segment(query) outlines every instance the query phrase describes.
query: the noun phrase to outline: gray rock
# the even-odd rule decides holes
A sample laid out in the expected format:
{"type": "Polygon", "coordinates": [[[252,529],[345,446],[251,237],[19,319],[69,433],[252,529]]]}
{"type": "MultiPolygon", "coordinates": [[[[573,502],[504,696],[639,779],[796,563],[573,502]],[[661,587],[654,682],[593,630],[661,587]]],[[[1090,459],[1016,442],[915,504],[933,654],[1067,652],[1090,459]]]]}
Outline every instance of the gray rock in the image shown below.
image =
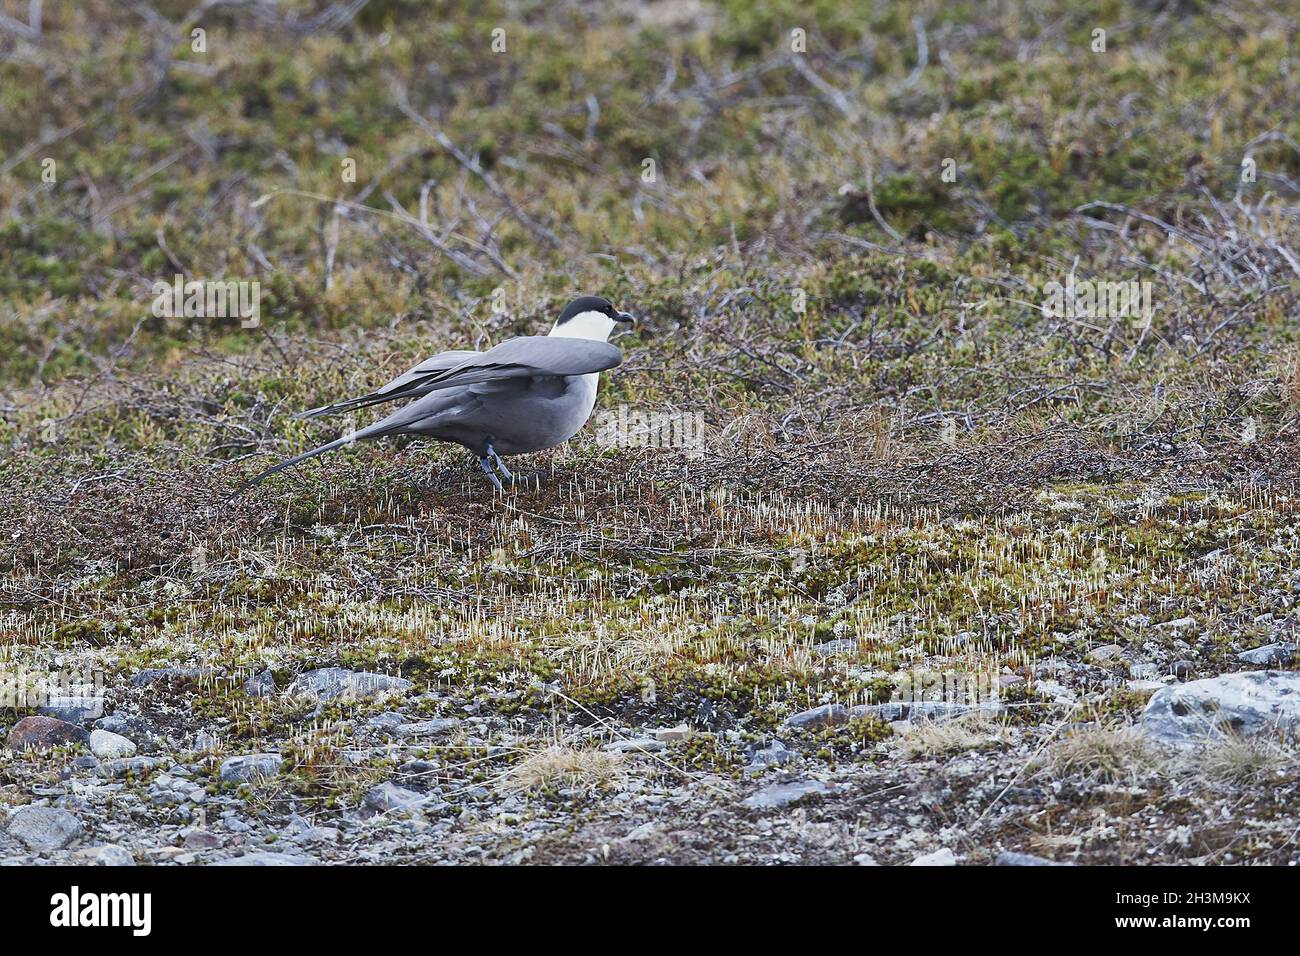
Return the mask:
{"type": "Polygon", "coordinates": [[[259,852],[215,861],[209,865],[218,866],[312,866],[317,864],[313,858],[301,855],[269,852],[259,852]]]}
{"type": "Polygon", "coordinates": [[[842,704],[834,703],[814,708],[792,715],[786,719],[785,726],[795,729],[809,729],[842,724],[848,721],[850,717],[850,710],[842,704]]]}
{"type": "Polygon", "coordinates": [[[220,780],[229,783],[240,783],[254,781],[275,776],[279,771],[283,762],[281,756],[275,753],[263,753],[226,758],[220,769],[220,780]]]}
{"type": "Polygon", "coordinates": [[[59,696],[49,698],[46,704],[37,709],[38,714],[52,716],[71,723],[82,724],[103,716],[105,700],[102,696],[59,696]]]}
{"type": "Polygon", "coordinates": [[[1289,665],[1300,645],[1288,643],[1274,643],[1242,652],[1237,655],[1240,661],[1253,665],[1267,667],[1279,667],[1289,665]]]}
{"type": "Polygon", "coordinates": [[[767,747],[753,751],[750,757],[749,766],[753,768],[762,768],[772,766],[782,766],[790,761],[795,756],[781,741],[775,740],[767,747]]]}
{"type": "Polygon", "coordinates": [[[107,844],[98,848],[94,857],[94,866],[132,866],[136,865],[134,857],[129,851],[117,844],[107,844]]]}
{"type": "Polygon", "coordinates": [[[92,753],[101,760],[111,760],[128,758],[135,755],[137,749],[136,744],[124,736],[101,729],[96,729],[91,733],[89,743],[92,753]]]}
{"type": "Polygon", "coordinates": [[[223,842],[219,836],[208,830],[198,827],[193,827],[182,831],[186,849],[197,850],[209,849],[220,847],[223,842]]]}
{"type": "Polygon", "coordinates": [[[340,829],[333,827],[312,827],[308,829],[291,834],[288,838],[298,843],[337,843],[341,837],[340,829]]]}
{"type": "Polygon", "coordinates": [[[780,809],[793,805],[813,796],[820,796],[836,791],[836,785],[820,781],[809,780],[774,785],[761,789],[740,803],[744,807],[753,810],[763,810],[780,809]]]}
{"type": "Polygon", "coordinates": [[[1098,646],[1092,649],[1087,656],[1092,662],[1099,664],[1109,663],[1122,655],[1123,649],[1118,645],[1113,643],[1098,646]]]}
{"type": "Polygon", "coordinates": [[[687,739],[691,734],[691,728],[685,723],[670,727],[659,728],[653,731],[654,739],[664,742],[669,743],[687,739]]]}
{"type": "Polygon", "coordinates": [[[637,738],[612,741],[603,745],[601,749],[606,752],[615,753],[629,753],[656,752],[666,750],[668,746],[667,742],[658,740],[652,737],[637,738]]]}
{"type": "Polygon", "coordinates": [[[82,834],[83,827],[77,817],[65,810],[40,806],[22,806],[10,818],[8,828],[10,835],[21,841],[30,849],[37,852],[48,852],[64,848],[82,834]]]}
{"type": "Polygon", "coordinates": [[[1196,662],[1188,659],[1180,659],[1174,661],[1171,666],[1171,674],[1181,681],[1187,681],[1194,677],[1196,670],[1196,662]]]}
{"type": "Polygon", "coordinates": [[[1270,732],[1291,735],[1300,729],[1300,672],[1248,671],[1166,687],[1153,694],[1138,724],[1144,732],[1156,739],[1175,744],[1187,744],[1222,739],[1229,734],[1245,736],[1270,732]]]}
{"type": "Polygon", "coordinates": [[[276,692],[275,680],[272,671],[267,669],[245,681],[243,687],[245,694],[251,697],[266,697],[273,696],[276,692]]]}
{"type": "Polygon", "coordinates": [[[375,812],[403,812],[417,810],[429,800],[426,795],[394,785],[389,781],[368,790],[364,798],[364,805],[375,812]]]}
{"type": "Polygon", "coordinates": [[[995,865],[1000,866],[1073,866],[1069,863],[1062,863],[1030,854],[1005,851],[998,853],[995,859],[995,865]]]}
{"type": "Polygon", "coordinates": [[[299,843],[337,843],[341,836],[340,832],[336,827],[320,826],[315,826],[308,820],[297,814],[293,814],[281,833],[284,838],[299,843]]]}
{"type": "Polygon", "coordinates": [[[406,722],[406,716],[397,712],[389,711],[371,717],[366,723],[367,727],[386,732],[391,731],[406,722]]]}
{"type": "Polygon", "coordinates": [[[403,678],[378,673],[353,671],[342,668],[322,668],[305,672],[297,677],[287,688],[288,695],[303,697],[318,701],[329,701],[339,699],[353,699],[388,692],[402,692],[410,689],[414,683],[403,678]]]}
{"type": "Polygon", "coordinates": [[[409,738],[434,735],[446,732],[457,727],[460,723],[459,719],[449,718],[429,719],[407,724],[402,724],[392,728],[392,732],[403,738],[409,738]]]}
{"type": "Polygon", "coordinates": [[[129,683],[136,687],[144,687],[160,681],[183,683],[191,683],[210,675],[219,675],[224,673],[224,668],[193,668],[163,667],[161,668],[146,668],[134,674],[130,679],[129,683]]]}
{"type": "Polygon", "coordinates": [[[157,758],[137,756],[110,761],[106,764],[101,764],[98,772],[100,777],[119,778],[131,776],[142,777],[161,766],[165,762],[157,758]]]}
{"type": "Polygon", "coordinates": [[[874,717],[889,723],[901,721],[934,721],[953,718],[974,712],[980,712],[991,716],[1003,713],[1003,705],[997,700],[984,701],[974,705],[940,701],[922,700],[918,701],[899,701],[868,705],[859,705],[852,708],[851,715],[854,719],[874,717]]]}

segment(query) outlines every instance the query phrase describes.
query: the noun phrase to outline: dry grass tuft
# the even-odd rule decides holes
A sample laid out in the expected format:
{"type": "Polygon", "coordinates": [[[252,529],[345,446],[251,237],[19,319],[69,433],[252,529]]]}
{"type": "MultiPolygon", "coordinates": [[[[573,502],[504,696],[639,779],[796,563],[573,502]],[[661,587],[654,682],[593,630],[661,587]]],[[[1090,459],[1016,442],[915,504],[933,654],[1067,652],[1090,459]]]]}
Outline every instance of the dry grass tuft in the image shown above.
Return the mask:
{"type": "Polygon", "coordinates": [[[1231,738],[1203,750],[1180,757],[1174,762],[1173,770],[1219,783],[1241,785],[1262,783],[1297,767],[1298,755],[1294,749],[1272,740],[1256,738],[1231,738]]]}
{"type": "Polygon", "coordinates": [[[1034,766],[1040,775],[1055,779],[1078,777],[1091,784],[1134,784],[1162,766],[1163,757],[1149,741],[1128,725],[1090,727],[1074,731],[1051,745],[1034,766]]]}
{"type": "Polygon", "coordinates": [[[595,750],[582,750],[562,744],[555,744],[533,754],[509,770],[501,780],[505,789],[526,792],[542,791],[560,788],[578,788],[588,790],[617,789],[627,777],[623,755],[595,750]]]}
{"type": "Polygon", "coordinates": [[[902,731],[900,746],[903,753],[910,759],[937,756],[988,749],[1009,741],[1011,733],[1005,723],[979,714],[968,714],[952,720],[919,722],[902,731]]]}

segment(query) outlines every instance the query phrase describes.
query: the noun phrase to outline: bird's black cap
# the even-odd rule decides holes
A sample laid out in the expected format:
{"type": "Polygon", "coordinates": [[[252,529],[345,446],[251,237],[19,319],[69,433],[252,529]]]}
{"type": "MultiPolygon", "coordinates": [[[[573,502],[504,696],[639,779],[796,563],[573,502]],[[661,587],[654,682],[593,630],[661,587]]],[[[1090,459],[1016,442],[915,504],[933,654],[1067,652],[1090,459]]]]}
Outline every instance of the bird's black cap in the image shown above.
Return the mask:
{"type": "Polygon", "coordinates": [[[632,318],[629,314],[621,312],[614,307],[607,299],[595,296],[583,296],[572,301],[563,311],[557,320],[557,324],[562,324],[577,315],[586,312],[600,312],[608,316],[615,322],[631,322],[632,318]]]}

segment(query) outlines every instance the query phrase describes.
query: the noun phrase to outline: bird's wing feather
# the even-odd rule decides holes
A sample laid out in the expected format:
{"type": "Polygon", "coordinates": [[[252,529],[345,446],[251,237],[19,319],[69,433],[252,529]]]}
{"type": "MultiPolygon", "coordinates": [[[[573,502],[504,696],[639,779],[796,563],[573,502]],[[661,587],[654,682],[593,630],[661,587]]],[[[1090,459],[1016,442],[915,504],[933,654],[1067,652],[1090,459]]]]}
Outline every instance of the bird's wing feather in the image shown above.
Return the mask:
{"type": "Polygon", "coordinates": [[[379,388],[360,396],[331,403],[299,413],[293,417],[300,419],[306,419],[353,410],[377,403],[410,397],[421,392],[410,390],[428,375],[449,369],[480,353],[472,350],[449,350],[430,357],[379,388]]]}
{"type": "Polygon", "coordinates": [[[484,352],[457,350],[441,353],[425,361],[373,392],[303,412],[295,417],[307,418],[356,409],[378,403],[422,396],[441,389],[521,376],[566,376],[598,372],[618,365],[622,359],[621,351],[609,343],[583,339],[525,336],[510,339],[484,352]]]}
{"type": "Polygon", "coordinates": [[[583,339],[542,336],[524,336],[510,339],[485,352],[473,353],[457,366],[434,374],[429,382],[467,383],[461,376],[470,375],[477,381],[482,381],[481,372],[494,369],[511,369],[507,376],[530,375],[567,376],[594,373],[614,367],[622,361],[622,355],[618,348],[606,342],[583,339]]]}

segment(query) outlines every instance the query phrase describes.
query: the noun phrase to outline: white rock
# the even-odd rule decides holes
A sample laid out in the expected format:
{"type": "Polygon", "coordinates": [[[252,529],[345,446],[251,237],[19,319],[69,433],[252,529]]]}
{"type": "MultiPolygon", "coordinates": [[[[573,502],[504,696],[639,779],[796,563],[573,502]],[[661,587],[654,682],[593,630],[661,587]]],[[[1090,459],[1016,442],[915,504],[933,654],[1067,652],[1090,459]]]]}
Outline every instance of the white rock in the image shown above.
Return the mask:
{"type": "Polygon", "coordinates": [[[653,821],[649,821],[634,828],[626,835],[625,839],[632,841],[638,841],[647,839],[654,835],[657,830],[657,824],[653,821]]]}
{"type": "Polygon", "coordinates": [[[1154,692],[1164,688],[1165,684],[1159,680],[1134,679],[1126,682],[1126,686],[1128,690],[1141,693],[1145,693],[1154,692]]]}
{"type": "Polygon", "coordinates": [[[1230,735],[1247,736],[1264,733],[1295,734],[1300,731],[1300,672],[1248,671],[1164,687],[1153,695],[1143,713],[1139,727],[1156,739],[1175,744],[1190,744],[1221,739],[1230,735]]]}
{"type": "Polygon", "coordinates": [[[952,850],[947,847],[928,854],[920,855],[908,865],[913,866],[957,866],[957,860],[952,850]]]}
{"type": "Polygon", "coordinates": [[[95,756],[103,760],[111,760],[127,758],[135,755],[137,748],[136,744],[124,736],[106,730],[98,729],[91,732],[89,743],[90,749],[95,756]]]}
{"type": "Polygon", "coordinates": [[[437,735],[456,728],[460,723],[459,719],[451,718],[433,718],[396,726],[391,729],[396,735],[405,738],[437,735]]]}
{"type": "Polygon", "coordinates": [[[428,796],[393,784],[388,781],[372,788],[365,794],[364,802],[367,807],[376,812],[400,812],[416,810],[429,802],[428,796]]]}
{"type": "Polygon", "coordinates": [[[271,753],[263,753],[230,757],[223,762],[220,768],[220,780],[229,783],[243,783],[273,777],[278,774],[283,762],[279,754],[271,753]]]}
{"type": "Polygon", "coordinates": [[[1122,655],[1123,651],[1119,645],[1115,644],[1106,644],[1093,648],[1087,655],[1094,663],[1106,663],[1122,655]]]}
{"type": "Polygon", "coordinates": [[[758,791],[741,802],[742,806],[754,810],[781,809],[800,802],[812,796],[819,796],[832,793],[837,785],[820,781],[809,780],[773,785],[758,791]]]}
{"type": "Polygon", "coordinates": [[[664,742],[669,742],[684,739],[690,735],[690,727],[684,723],[674,727],[658,729],[654,731],[654,738],[659,741],[664,742]]]}
{"type": "Polygon", "coordinates": [[[134,857],[129,851],[117,844],[107,844],[96,849],[93,863],[98,866],[136,866],[134,857]]]}
{"type": "Polygon", "coordinates": [[[651,738],[635,738],[637,739],[616,740],[603,745],[601,749],[606,752],[617,753],[628,753],[653,752],[665,750],[667,746],[664,742],[651,738]]]}
{"type": "Polygon", "coordinates": [[[1176,630],[1195,626],[1197,622],[1194,617],[1189,616],[1169,621],[1157,623],[1152,625],[1152,629],[1165,629],[1176,630]]]}
{"type": "Polygon", "coordinates": [[[1075,701],[1076,695],[1073,690],[1056,681],[1039,679],[1035,682],[1034,689],[1039,693],[1050,698],[1059,703],[1069,703],[1075,701]]]}

